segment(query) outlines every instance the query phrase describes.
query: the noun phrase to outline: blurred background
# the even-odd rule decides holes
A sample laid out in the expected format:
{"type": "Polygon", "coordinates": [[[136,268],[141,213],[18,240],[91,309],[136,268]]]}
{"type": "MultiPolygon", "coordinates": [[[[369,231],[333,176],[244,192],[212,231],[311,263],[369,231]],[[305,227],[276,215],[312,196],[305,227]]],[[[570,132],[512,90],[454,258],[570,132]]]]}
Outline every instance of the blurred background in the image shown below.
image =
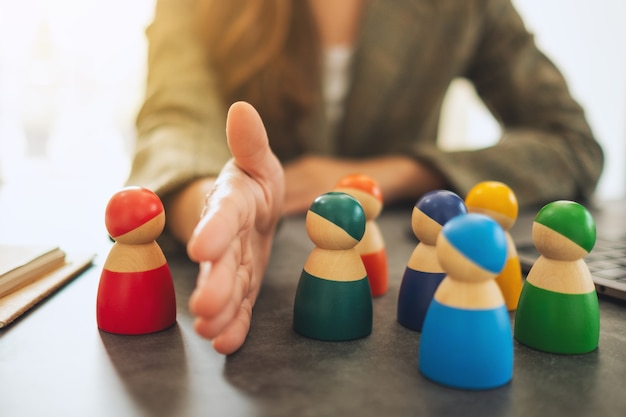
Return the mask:
{"type": "MultiPolygon", "coordinates": [[[[585,108],[588,120],[597,138],[605,150],[606,164],[598,189],[598,197],[605,199],[616,199],[626,195],[626,48],[623,43],[626,38],[626,1],[622,0],[513,0],[527,27],[535,36],[536,43],[557,65],[567,80],[572,94],[585,108]]],[[[442,120],[441,141],[443,146],[460,147],[484,146],[493,142],[499,135],[498,127],[484,108],[476,99],[472,89],[465,83],[461,82],[449,92],[446,117],[442,120]]]]}
{"type": "Polygon", "coordinates": [[[142,98],[145,74],[146,46],[144,31],[152,16],[154,0],[0,0],[0,162],[2,179],[6,184],[30,176],[38,180],[56,178],[72,178],[78,176],[87,183],[95,180],[120,183],[127,173],[127,161],[133,138],[134,117],[142,98]]]}
{"type": "MultiPolygon", "coordinates": [[[[19,215],[38,215],[42,198],[55,199],[50,183],[76,193],[100,209],[93,215],[86,213],[76,221],[102,222],[104,199],[122,185],[128,172],[129,158],[134,138],[134,119],[142,100],[146,67],[146,43],[144,32],[153,15],[154,0],[0,0],[0,179],[4,185],[0,198],[20,202],[19,215]],[[34,206],[31,214],[26,207],[30,201],[34,206]]],[[[514,0],[528,27],[536,36],[537,43],[556,63],[566,76],[573,94],[584,106],[593,129],[606,151],[607,163],[598,192],[601,199],[622,197],[626,190],[626,49],[623,45],[626,34],[626,3],[622,0],[514,0]]],[[[487,146],[498,138],[499,128],[476,98],[470,85],[461,80],[455,83],[449,93],[442,122],[440,144],[447,149],[487,146]]],[[[12,222],[6,216],[0,222],[12,222]]],[[[92,208],[85,206],[83,212],[92,208]]]]}
{"type": "Polygon", "coordinates": [[[153,15],[154,0],[0,0],[0,205],[4,212],[0,214],[0,242],[7,241],[14,244],[36,242],[58,244],[70,251],[107,247],[109,243],[104,225],[104,210],[109,197],[122,186],[127,175],[134,136],[134,118],[142,99],[146,67],[146,43],[144,32],[153,15]]]}

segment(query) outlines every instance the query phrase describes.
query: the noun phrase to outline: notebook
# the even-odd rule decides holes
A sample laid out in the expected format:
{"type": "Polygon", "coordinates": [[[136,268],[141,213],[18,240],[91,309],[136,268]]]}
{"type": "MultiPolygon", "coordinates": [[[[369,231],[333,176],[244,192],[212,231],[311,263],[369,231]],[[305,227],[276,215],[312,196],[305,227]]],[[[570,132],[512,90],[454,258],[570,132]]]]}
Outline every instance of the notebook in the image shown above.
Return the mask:
{"type": "Polygon", "coordinates": [[[44,246],[10,245],[0,244],[0,297],[5,295],[20,287],[25,285],[45,274],[61,266],[65,263],[66,253],[56,246],[44,246]]]}
{"type": "Polygon", "coordinates": [[[0,297],[0,330],[4,328],[39,303],[52,294],[92,265],[95,254],[67,254],[58,248],[37,247],[33,246],[29,247],[0,246],[3,255],[0,258],[0,284],[3,278],[10,278],[11,283],[5,282],[0,288],[4,290],[0,297]]]}
{"type": "MultiPolygon", "coordinates": [[[[591,272],[598,294],[619,299],[626,300],[626,199],[594,203],[593,207],[585,205],[590,211],[596,223],[596,242],[591,252],[585,257],[585,261],[591,272]]],[[[536,212],[528,212],[520,215],[511,233],[516,245],[522,266],[523,271],[527,273],[539,255],[532,242],[532,225],[536,212]]]]}

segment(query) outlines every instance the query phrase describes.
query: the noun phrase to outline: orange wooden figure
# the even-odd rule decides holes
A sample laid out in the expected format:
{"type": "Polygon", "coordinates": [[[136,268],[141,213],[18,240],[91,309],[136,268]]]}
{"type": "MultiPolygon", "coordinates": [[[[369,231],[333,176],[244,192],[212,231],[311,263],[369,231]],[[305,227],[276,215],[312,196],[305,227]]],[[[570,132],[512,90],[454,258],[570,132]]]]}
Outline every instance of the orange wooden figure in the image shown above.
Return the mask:
{"type": "Polygon", "coordinates": [[[105,222],[108,233],[115,241],[104,264],[100,279],[97,296],[97,323],[99,328],[107,332],[119,334],[142,334],[160,331],[172,326],[176,320],[176,305],[174,288],[170,270],[163,252],[155,240],[162,233],[165,223],[165,214],[163,206],[158,196],[148,189],[139,187],[127,187],[114,194],[106,207],[105,222]]]}
{"type": "Polygon", "coordinates": [[[515,194],[506,184],[496,181],[487,181],[476,184],[470,191],[465,200],[468,212],[484,214],[495,220],[504,229],[507,240],[507,261],[503,270],[496,278],[496,282],[502,291],[508,310],[512,311],[517,309],[518,304],[523,284],[521,265],[515,244],[509,232],[511,228],[516,222],[518,214],[518,203],[515,194]]]}
{"type": "Polygon", "coordinates": [[[386,293],[388,289],[388,265],[385,245],[383,237],[376,220],[383,209],[383,198],[379,185],[371,178],[365,175],[353,174],[342,178],[335,187],[335,191],[343,192],[352,196],[360,203],[364,210],[366,218],[366,227],[364,236],[356,247],[365,266],[370,284],[372,296],[380,296],[386,293]]]}

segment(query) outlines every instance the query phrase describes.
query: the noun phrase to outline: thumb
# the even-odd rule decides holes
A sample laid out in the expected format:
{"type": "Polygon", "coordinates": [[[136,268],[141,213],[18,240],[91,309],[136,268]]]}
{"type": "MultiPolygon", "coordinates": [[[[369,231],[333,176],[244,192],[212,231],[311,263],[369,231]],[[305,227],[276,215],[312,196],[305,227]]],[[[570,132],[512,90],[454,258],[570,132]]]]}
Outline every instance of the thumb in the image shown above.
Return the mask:
{"type": "Polygon", "coordinates": [[[236,165],[250,176],[257,177],[266,178],[271,175],[272,171],[277,168],[278,161],[270,149],[267,134],[263,123],[258,113],[253,106],[248,103],[241,101],[233,104],[229,109],[226,124],[226,131],[229,147],[236,165]]]}

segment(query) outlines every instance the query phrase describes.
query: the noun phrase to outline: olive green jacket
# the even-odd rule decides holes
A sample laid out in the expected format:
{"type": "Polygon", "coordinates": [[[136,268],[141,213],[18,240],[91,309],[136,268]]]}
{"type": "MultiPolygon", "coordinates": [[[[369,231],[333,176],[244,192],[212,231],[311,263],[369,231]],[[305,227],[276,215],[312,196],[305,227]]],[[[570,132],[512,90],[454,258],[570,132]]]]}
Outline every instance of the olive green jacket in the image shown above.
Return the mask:
{"type": "MultiPolygon", "coordinates": [[[[351,83],[345,103],[344,115],[334,136],[329,138],[324,113],[320,108],[305,137],[299,139],[307,147],[302,151],[349,157],[372,157],[387,154],[411,155],[442,173],[452,189],[462,196],[480,180],[498,180],[507,183],[516,194],[521,206],[534,205],[557,199],[583,199],[592,194],[602,170],[603,154],[585,119],[583,111],[571,96],[560,72],[538,49],[509,0],[367,0],[352,64],[351,83]],[[501,125],[503,137],[493,146],[476,150],[447,152],[437,149],[437,132],[442,102],[451,82],[460,76],[470,80],[479,95],[501,125]]],[[[137,118],[138,134],[136,151],[129,182],[149,187],[163,195],[198,177],[217,174],[230,156],[225,139],[226,108],[217,96],[214,79],[205,51],[194,34],[194,0],[158,0],[153,24],[147,30],[149,45],[149,71],[145,102],[137,118]]]]}

